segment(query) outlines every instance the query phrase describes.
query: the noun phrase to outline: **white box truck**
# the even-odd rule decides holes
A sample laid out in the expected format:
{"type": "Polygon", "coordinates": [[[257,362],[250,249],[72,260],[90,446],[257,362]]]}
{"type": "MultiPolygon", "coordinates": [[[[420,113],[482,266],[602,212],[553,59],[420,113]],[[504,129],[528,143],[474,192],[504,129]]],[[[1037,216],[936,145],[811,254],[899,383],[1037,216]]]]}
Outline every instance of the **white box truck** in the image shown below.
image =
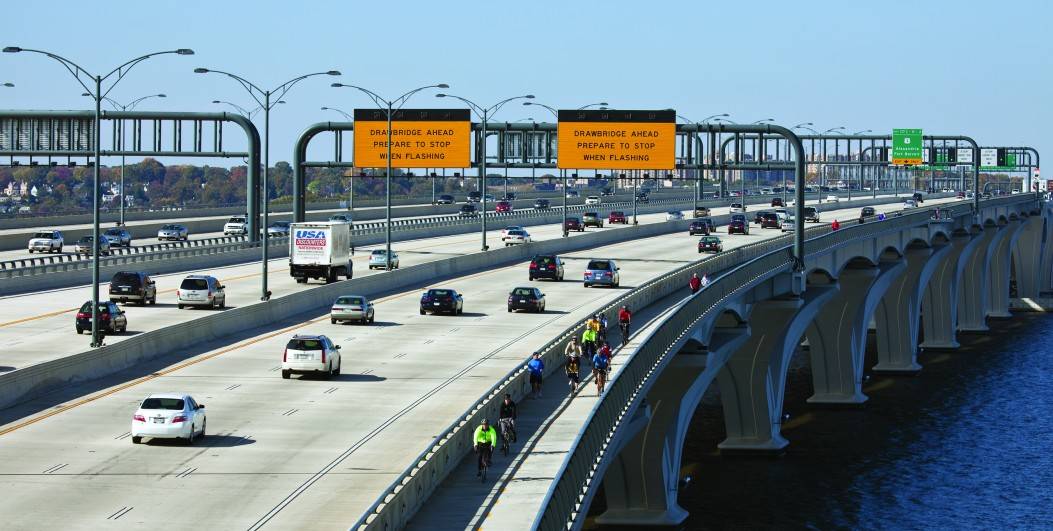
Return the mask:
{"type": "Polygon", "coordinates": [[[290,250],[289,254],[290,274],[299,283],[306,283],[308,279],[315,278],[325,279],[326,283],[335,281],[341,275],[351,280],[353,273],[350,252],[351,246],[350,223],[337,221],[315,222],[292,223],[290,227],[290,250]]]}

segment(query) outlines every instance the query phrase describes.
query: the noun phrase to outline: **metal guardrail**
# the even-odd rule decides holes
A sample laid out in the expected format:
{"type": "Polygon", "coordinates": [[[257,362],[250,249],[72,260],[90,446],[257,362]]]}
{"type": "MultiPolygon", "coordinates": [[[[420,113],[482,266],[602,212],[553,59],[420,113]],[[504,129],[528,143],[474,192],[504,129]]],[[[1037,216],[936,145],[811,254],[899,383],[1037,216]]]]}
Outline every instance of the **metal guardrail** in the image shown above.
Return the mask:
{"type": "MultiPolygon", "coordinates": [[[[143,262],[155,259],[168,259],[241,250],[259,247],[259,242],[250,242],[243,236],[224,237],[123,248],[113,248],[110,256],[100,257],[100,267],[143,262]]],[[[52,256],[30,257],[0,262],[0,278],[11,278],[58,272],[73,271],[91,267],[91,255],[77,254],[64,254],[52,256]]],[[[392,221],[392,231],[413,230],[446,226],[473,225],[479,223],[479,215],[466,217],[454,215],[409,219],[397,219],[392,221]]],[[[555,212],[560,212],[561,206],[547,209],[521,210],[505,213],[487,212],[487,219],[497,222],[512,222],[550,216],[555,212]]],[[[352,230],[352,238],[381,233],[385,231],[385,222],[356,223],[352,230]]],[[[631,201],[596,205],[568,205],[568,213],[595,210],[606,210],[632,207],[631,201]]],[[[691,201],[690,197],[651,200],[650,205],[683,204],[691,201]]],[[[271,246],[278,244],[287,245],[287,238],[270,237],[271,246]]]]}
{"type": "MultiPolygon", "coordinates": [[[[687,297],[653,329],[608,384],[604,395],[596,404],[574,442],[546,495],[541,511],[534,520],[533,529],[554,530],[569,530],[583,515],[579,513],[607,449],[624,421],[634,413],[641,400],[685,337],[700,321],[711,316],[726,301],[740,294],[773,275],[792,270],[792,257],[785,247],[771,251],[748,262],[742,263],[719,275],[695,295],[687,297]]],[[[899,230],[931,220],[935,209],[947,210],[949,216],[965,215],[973,211],[970,204],[929,207],[916,212],[858,225],[848,225],[835,232],[828,231],[820,235],[811,234],[806,244],[806,255],[822,252],[856,239],[871,238],[880,233],[899,230]]],[[[1018,197],[989,200],[983,206],[1001,206],[1035,199],[1018,197]]]]}

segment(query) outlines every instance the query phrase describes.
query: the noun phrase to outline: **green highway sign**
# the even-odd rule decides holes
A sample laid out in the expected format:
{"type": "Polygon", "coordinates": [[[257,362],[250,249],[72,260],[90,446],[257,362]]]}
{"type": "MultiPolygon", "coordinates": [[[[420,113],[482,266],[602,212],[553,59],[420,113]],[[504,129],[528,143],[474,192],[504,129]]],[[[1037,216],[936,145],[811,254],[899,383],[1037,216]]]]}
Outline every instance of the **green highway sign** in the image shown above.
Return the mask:
{"type": "Polygon", "coordinates": [[[921,165],[923,162],[923,134],[922,129],[893,129],[892,140],[892,165],[921,165]]]}

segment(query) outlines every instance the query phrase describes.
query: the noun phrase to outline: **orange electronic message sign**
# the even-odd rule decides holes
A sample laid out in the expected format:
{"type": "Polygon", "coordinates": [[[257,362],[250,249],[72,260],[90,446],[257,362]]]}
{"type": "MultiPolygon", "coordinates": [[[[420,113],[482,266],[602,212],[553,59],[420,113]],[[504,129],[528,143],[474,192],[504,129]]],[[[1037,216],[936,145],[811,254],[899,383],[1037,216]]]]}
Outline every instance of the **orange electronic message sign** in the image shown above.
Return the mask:
{"type": "MultiPolygon", "coordinates": [[[[463,168],[471,166],[471,132],[470,109],[402,109],[392,114],[391,159],[392,166],[402,168],[463,168]]],[[[388,139],[386,111],[377,109],[354,109],[354,164],[359,167],[383,167],[387,165],[388,139]]]]}
{"type": "Polygon", "coordinates": [[[675,165],[675,111],[669,110],[560,110],[558,114],[558,139],[557,166],[562,169],[673,169],[675,165]]]}

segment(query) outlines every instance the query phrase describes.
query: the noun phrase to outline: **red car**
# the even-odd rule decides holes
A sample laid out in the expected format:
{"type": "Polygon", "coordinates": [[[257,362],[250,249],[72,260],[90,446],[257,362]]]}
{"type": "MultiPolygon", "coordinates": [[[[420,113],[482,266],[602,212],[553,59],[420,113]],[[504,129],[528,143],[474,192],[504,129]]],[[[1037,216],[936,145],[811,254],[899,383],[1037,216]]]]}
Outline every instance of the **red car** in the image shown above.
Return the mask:
{"type": "Polygon", "coordinates": [[[579,218],[573,217],[567,217],[564,228],[565,231],[569,231],[574,230],[579,232],[584,231],[584,226],[579,218]]]}
{"type": "Polygon", "coordinates": [[[495,212],[500,213],[508,213],[512,212],[512,206],[511,202],[507,201],[498,201],[495,206],[495,212]]]}
{"type": "Polygon", "coordinates": [[[761,228],[774,228],[778,229],[782,227],[779,219],[777,215],[773,213],[766,213],[763,217],[761,221],[761,228]]]}
{"type": "Polygon", "coordinates": [[[742,220],[735,220],[730,222],[728,226],[728,234],[749,234],[748,224],[742,220]]]}
{"type": "Polygon", "coordinates": [[[613,211],[609,213],[608,219],[608,223],[611,224],[619,223],[622,224],[627,224],[627,219],[623,211],[613,211]]]}

